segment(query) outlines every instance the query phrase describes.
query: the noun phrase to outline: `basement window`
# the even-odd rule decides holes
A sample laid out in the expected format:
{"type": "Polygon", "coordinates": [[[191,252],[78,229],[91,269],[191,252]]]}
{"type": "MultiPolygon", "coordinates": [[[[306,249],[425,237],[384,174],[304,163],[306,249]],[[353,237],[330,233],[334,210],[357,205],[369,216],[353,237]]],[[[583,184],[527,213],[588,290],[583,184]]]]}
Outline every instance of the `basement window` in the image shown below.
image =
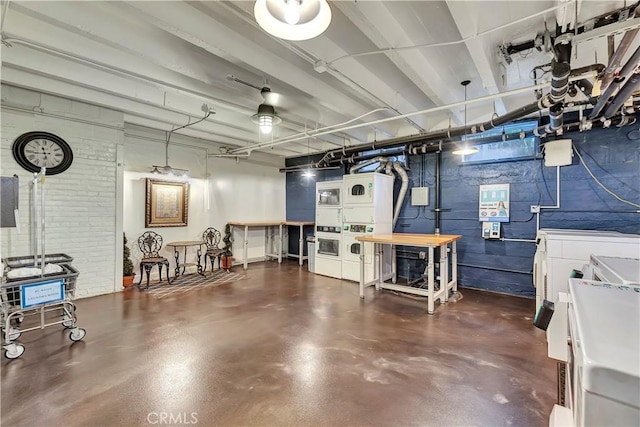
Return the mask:
{"type": "Polygon", "coordinates": [[[532,159],[536,158],[540,142],[539,138],[532,134],[533,129],[538,128],[538,122],[534,120],[517,122],[495,128],[479,134],[467,135],[464,139],[470,142],[472,146],[474,140],[479,140],[475,147],[478,148],[479,152],[462,156],[461,164],[473,164],[494,163],[532,159]]]}

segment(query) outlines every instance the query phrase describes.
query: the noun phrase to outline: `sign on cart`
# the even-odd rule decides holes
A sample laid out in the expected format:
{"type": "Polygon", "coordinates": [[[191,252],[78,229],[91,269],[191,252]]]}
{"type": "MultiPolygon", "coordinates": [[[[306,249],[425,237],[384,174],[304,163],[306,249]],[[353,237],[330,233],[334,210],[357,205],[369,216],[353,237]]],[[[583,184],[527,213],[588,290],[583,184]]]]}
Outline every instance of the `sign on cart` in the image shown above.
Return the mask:
{"type": "Polygon", "coordinates": [[[64,300],[64,280],[53,280],[55,281],[40,282],[21,286],[21,306],[23,309],[35,306],[64,300]]]}

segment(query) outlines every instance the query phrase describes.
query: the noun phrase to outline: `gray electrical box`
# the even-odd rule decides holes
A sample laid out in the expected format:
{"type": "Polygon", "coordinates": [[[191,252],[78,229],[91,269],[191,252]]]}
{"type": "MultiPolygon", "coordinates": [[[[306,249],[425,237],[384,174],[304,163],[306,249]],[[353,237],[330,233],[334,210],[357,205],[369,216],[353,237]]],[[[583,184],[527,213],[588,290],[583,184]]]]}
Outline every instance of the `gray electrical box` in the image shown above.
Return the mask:
{"type": "Polygon", "coordinates": [[[429,187],[415,187],[411,189],[411,206],[429,206],[429,187]]]}

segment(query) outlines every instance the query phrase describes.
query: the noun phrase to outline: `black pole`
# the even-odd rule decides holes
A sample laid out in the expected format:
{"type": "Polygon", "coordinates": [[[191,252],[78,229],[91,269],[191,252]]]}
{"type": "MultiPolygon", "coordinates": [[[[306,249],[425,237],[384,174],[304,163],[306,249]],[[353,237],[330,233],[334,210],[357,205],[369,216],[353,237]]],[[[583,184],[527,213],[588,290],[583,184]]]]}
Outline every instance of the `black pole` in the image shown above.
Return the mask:
{"type": "Polygon", "coordinates": [[[441,157],[442,153],[439,149],[436,153],[435,181],[435,234],[440,234],[440,220],[441,198],[441,193],[440,195],[441,187],[440,177],[441,173],[441,157]]]}

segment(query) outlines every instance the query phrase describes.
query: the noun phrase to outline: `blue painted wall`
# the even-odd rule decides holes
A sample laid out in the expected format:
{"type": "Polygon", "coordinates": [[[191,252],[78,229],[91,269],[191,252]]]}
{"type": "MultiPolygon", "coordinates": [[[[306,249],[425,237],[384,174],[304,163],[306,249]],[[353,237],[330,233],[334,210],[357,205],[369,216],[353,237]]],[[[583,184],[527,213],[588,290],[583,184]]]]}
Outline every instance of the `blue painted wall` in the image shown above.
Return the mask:
{"type": "MultiPolygon", "coordinates": [[[[459,281],[461,286],[485,289],[525,296],[534,296],[535,291],[532,285],[532,268],[535,243],[486,240],[481,237],[481,224],[478,220],[479,185],[509,183],[511,192],[510,223],[502,223],[502,237],[517,239],[534,239],[536,231],[536,216],[530,213],[530,205],[556,205],[556,167],[546,168],[542,159],[479,165],[461,165],[459,157],[443,152],[441,168],[441,208],[450,210],[441,214],[441,234],[463,234],[458,245],[459,281]]],[[[629,233],[640,233],[640,217],[638,209],[617,200],[600,187],[590,176],[574,154],[573,165],[561,167],[561,209],[544,210],[540,216],[540,226],[544,228],[611,230],[629,233]]],[[[627,135],[635,126],[618,129],[597,129],[584,133],[570,133],[563,137],[572,139],[582,157],[598,180],[622,198],[640,204],[640,140],[630,140],[627,135]]],[[[410,188],[416,186],[430,186],[430,205],[426,207],[412,207],[408,195],[395,228],[395,232],[434,233],[435,153],[408,157],[410,188]]],[[[314,220],[314,182],[297,174],[287,174],[287,214],[289,219],[314,220]]],[[[399,248],[398,272],[402,277],[417,278],[424,270],[424,261],[417,259],[418,248],[399,248]]],[[[330,171],[332,175],[316,176],[317,181],[339,178],[343,171],[330,171]]],[[[396,194],[400,184],[396,179],[396,194]]]]}

